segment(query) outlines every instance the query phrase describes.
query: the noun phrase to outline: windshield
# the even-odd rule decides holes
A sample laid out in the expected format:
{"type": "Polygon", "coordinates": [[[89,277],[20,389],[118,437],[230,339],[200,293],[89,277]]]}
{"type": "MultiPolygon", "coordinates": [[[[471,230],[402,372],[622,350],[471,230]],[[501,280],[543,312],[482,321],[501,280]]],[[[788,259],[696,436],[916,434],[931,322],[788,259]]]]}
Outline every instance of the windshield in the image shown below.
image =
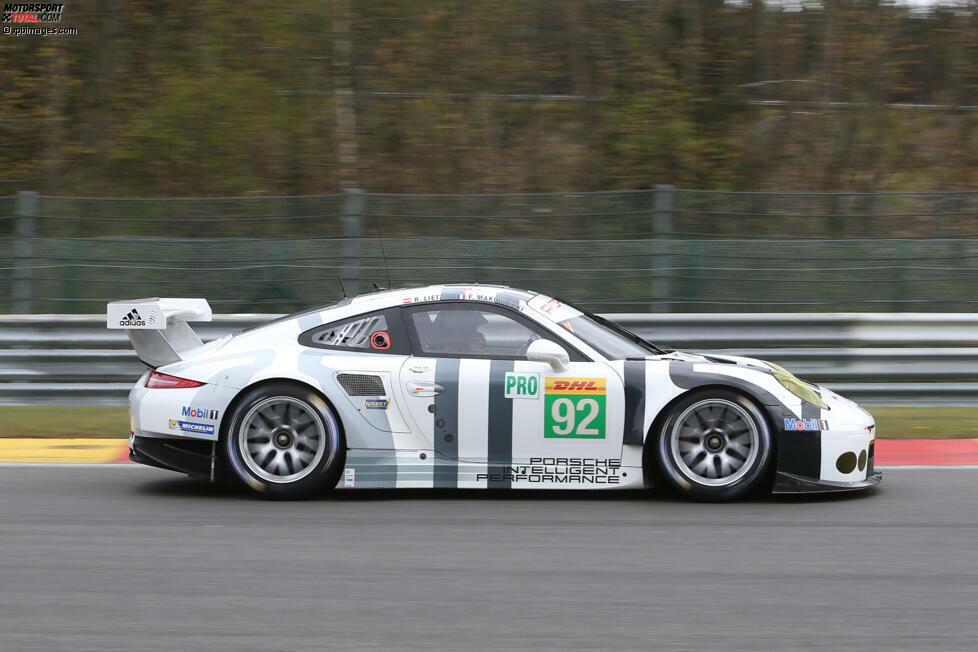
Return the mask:
{"type": "Polygon", "coordinates": [[[607,358],[613,360],[644,358],[649,355],[659,355],[666,352],[614,323],[601,317],[587,312],[571,305],[582,314],[557,322],[560,326],[578,337],[607,358]]]}

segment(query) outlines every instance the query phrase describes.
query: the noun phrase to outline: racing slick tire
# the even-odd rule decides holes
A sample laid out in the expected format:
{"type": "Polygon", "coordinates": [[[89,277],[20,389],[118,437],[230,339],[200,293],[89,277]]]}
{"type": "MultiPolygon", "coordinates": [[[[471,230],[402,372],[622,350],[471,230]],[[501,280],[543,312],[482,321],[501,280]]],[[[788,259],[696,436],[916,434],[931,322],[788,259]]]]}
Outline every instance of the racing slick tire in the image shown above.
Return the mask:
{"type": "Polygon", "coordinates": [[[336,485],[345,463],[346,444],[341,425],[334,411],[319,394],[299,384],[284,382],[277,382],[256,387],[243,394],[232,411],[226,429],[222,432],[224,452],[232,474],[261,496],[271,499],[290,500],[305,498],[336,485]]]}
{"type": "Polygon", "coordinates": [[[690,392],[675,404],[664,421],[656,439],[653,452],[656,474],[663,484],[682,496],[703,501],[726,501],[740,498],[763,485],[769,479],[774,457],[773,434],[767,420],[756,403],[742,394],[719,388],[690,392]]]}

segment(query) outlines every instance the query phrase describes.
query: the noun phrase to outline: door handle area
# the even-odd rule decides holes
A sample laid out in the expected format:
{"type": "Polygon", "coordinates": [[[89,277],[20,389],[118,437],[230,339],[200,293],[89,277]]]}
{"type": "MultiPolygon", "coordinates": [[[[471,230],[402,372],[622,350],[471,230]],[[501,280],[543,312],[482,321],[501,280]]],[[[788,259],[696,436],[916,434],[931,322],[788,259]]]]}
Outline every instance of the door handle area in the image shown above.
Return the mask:
{"type": "Polygon", "coordinates": [[[410,395],[417,396],[434,396],[442,394],[444,391],[444,387],[436,383],[429,381],[413,381],[406,384],[407,390],[410,395]]]}

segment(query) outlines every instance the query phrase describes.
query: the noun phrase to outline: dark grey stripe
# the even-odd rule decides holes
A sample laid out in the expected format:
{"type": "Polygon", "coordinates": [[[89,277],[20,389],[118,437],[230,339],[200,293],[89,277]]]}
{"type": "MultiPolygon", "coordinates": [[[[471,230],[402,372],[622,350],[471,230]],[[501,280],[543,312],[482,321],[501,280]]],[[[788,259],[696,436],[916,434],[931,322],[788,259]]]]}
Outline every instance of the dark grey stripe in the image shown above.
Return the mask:
{"type": "Polygon", "coordinates": [[[512,463],[512,431],[513,411],[512,400],[505,398],[505,374],[514,370],[514,361],[492,360],[490,367],[488,410],[488,458],[490,462],[488,470],[489,475],[488,486],[492,488],[511,488],[511,481],[497,477],[494,481],[493,476],[506,476],[512,463]]]}
{"type": "Polygon", "coordinates": [[[459,424],[458,413],[458,391],[460,359],[440,358],[435,362],[435,383],[444,388],[444,392],[433,399],[437,410],[433,416],[434,423],[433,432],[435,450],[433,487],[458,487],[458,469],[457,465],[459,424]]]}
{"type": "Polygon", "coordinates": [[[803,400],[802,403],[802,419],[814,419],[816,422],[822,418],[821,408],[808,402],[803,400]]]}
{"type": "Polygon", "coordinates": [[[624,361],[624,386],[625,414],[623,440],[623,444],[630,445],[642,445],[644,441],[644,424],[646,380],[646,361],[624,361]]]}
{"type": "MultiPolygon", "coordinates": [[[[795,418],[796,414],[787,408],[783,408],[781,418],[776,421],[774,434],[778,437],[777,450],[778,461],[777,466],[778,471],[808,478],[816,479],[820,478],[821,462],[821,431],[784,431],[784,418],[795,418]]],[[[801,419],[819,419],[821,409],[803,400],[801,419]]]]}
{"type": "MultiPolygon", "coordinates": [[[[821,471],[821,430],[801,433],[795,433],[795,439],[807,439],[807,450],[805,456],[805,466],[797,465],[791,472],[819,479],[821,471]]],[[[822,408],[802,400],[802,419],[813,419],[817,422],[823,417],[822,408]]],[[[783,427],[783,423],[779,425],[783,427]]]]}
{"type": "Polygon", "coordinates": [[[669,376],[672,383],[683,389],[691,389],[705,385],[722,385],[727,386],[731,389],[739,389],[750,394],[760,401],[765,406],[782,406],[783,404],[772,394],[755,383],[737,377],[724,374],[698,371],[694,371],[694,362],[674,360],[669,362],[669,376]]]}

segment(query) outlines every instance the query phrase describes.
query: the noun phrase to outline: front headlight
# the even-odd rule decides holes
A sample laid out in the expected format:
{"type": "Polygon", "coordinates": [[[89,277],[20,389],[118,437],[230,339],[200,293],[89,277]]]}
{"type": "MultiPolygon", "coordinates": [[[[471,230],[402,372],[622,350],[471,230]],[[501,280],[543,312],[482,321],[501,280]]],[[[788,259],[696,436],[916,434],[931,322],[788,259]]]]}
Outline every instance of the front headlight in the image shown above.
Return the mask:
{"type": "Polygon", "coordinates": [[[783,387],[797,397],[818,407],[824,409],[829,409],[828,405],[826,404],[818,393],[807,384],[779,365],[765,361],[766,364],[773,370],[773,374],[783,387]]]}

